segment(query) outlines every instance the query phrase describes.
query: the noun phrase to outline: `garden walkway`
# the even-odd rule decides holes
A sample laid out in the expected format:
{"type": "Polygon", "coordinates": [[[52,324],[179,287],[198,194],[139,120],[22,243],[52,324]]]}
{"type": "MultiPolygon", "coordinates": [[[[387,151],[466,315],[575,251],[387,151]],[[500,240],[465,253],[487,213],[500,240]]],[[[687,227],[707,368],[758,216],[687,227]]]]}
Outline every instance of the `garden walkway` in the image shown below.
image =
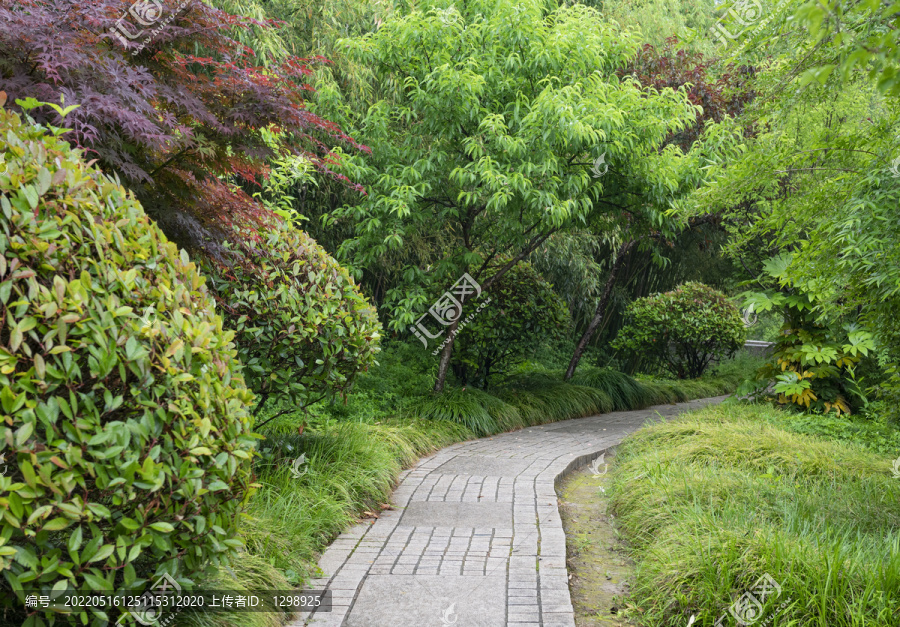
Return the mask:
{"type": "Polygon", "coordinates": [[[726,396],[558,422],[452,445],[425,459],[403,473],[393,497],[394,510],[384,511],[378,520],[357,525],[342,535],[327,549],[319,564],[324,576],[312,582],[310,589],[332,590],[332,611],[303,615],[292,627],[491,627],[575,627],[568,587],[565,537],[557,507],[556,481],[570,471],[583,466],[648,421],[722,401],[726,396]]]}

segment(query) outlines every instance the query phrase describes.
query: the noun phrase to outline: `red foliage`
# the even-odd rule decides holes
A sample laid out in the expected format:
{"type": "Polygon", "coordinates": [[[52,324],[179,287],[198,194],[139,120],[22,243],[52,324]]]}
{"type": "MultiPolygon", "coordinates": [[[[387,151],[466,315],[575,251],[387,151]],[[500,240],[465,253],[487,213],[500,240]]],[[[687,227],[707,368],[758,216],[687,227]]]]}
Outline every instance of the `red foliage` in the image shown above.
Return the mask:
{"type": "Polygon", "coordinates": [[[367,151],[330,122],[313,114],[305,107],[304,94],[312,90],[303,80],[311,73],[307,60],[291,58],[275,68],[253,67],[253,52],[229,36],[233,28],[275,27],[249,18],[231,15],[196,0],[142,0],[136,3],[125,0],[0,0],[0,89],[14,99],[33,97],[40,101],[82,105],[63,119],[47,106],[28,112],[39,122],[72,128],[66,139],[96,155],[106,170],[117,173],[137,194],[152,215],[175,207],[193,209],[224,191],[222,186],[195,184],[211,177],[254,180],[265,173],[266,161],[273,154],[257,130],[275,125],[285,136],[284,148],[307,156],[328,174],[329,148],[339,143],[367,151]]]}
{"type": "Polygon", "coordinates": [[[710,75],[715,60],[706,59],[702,53],[687,51],[678,47],[678,37],[667,38],[665,47],[658,49],[647,43],[631,65],[621,73],[634,75],[643,85],[660,90],[669,87],[675,89],[686,86],[688,96],[691,102],[704,108],[694,125],[669,138],[666,142],[677,144],[686,152],[699,137],[708,123],[721,121],[725,115],[738,116],[745,106],[756,95],[750,84],[756,69],[746,66],[717,68],[720,72],[717,78],[710,75]]]}

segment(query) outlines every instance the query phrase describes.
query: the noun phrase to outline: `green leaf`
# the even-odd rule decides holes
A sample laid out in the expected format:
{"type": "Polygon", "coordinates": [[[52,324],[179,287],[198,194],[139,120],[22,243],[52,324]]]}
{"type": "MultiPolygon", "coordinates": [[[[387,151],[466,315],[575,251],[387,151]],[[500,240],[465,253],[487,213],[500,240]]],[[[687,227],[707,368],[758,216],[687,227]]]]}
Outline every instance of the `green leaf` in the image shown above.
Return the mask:
{"type": "Polygon", "coordinates": [[[87,562],[95,562],[104,560],[108,558],[112,554],[115,549],[115,546],[111,544],[107,544],[102,546],[98,549],[97,553],[92,556],[87,562]]]}
{"type": "Polygon", "coordinates": [[[49,521],[41,527],[46,531],[59,531],[66,528],[71,525],[73,521],[66,518],[61,517],[57,517],[49,521]]]}

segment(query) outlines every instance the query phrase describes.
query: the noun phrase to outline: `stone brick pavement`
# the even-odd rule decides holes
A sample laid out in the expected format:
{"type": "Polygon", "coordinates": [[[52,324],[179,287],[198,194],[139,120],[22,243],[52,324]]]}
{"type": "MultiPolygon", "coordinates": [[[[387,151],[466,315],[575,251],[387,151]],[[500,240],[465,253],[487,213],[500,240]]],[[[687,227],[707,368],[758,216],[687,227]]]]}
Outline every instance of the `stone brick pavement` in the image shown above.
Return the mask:
{"type": "Polygon", "coordinates": [[[393,495],[394,510],[385,511],[374,523],[359,524],[337,538],[318,562],[324,576],[311,582],[310,589],[332,591],[332,611],[304,614],[291,627],[334,627],[575,627],[568,587],[565,537],[557,507],[556,481],[570,471],[582,467],[646,422],[725,400],[719,397],[628,412],[617,412],[538,426],[446,447],[400,475],[400,483],[393,495]]]}

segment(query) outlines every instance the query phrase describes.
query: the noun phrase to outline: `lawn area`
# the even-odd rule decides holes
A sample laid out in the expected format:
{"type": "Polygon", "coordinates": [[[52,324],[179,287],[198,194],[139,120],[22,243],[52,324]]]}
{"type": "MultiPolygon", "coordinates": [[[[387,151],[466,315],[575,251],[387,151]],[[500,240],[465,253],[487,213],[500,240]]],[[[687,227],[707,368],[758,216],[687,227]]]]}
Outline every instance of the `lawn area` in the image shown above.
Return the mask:
{"type": "Polygon", "coordinates": [[[822,431],[841,439],[827,439],[803,433],[817,417],[798,418],[775,408],[728,402],[637,431],[618,448],[611,490],[611,508],[636,563],[629,601],[640,624],[650,627],[688,624],[691,615],[696,615],[696,625],[714,625],[724,615],[723,625],[735,625],[737,615],[762,626],[883,627],[900,625],[900,480],[892,474],[891,457],[886,456],[881,430],[856,426],[852,419],[824,419],[822,431]],[[754,594],[765,575],[774,581],[760,606],[745,594],[754,594]]]}

